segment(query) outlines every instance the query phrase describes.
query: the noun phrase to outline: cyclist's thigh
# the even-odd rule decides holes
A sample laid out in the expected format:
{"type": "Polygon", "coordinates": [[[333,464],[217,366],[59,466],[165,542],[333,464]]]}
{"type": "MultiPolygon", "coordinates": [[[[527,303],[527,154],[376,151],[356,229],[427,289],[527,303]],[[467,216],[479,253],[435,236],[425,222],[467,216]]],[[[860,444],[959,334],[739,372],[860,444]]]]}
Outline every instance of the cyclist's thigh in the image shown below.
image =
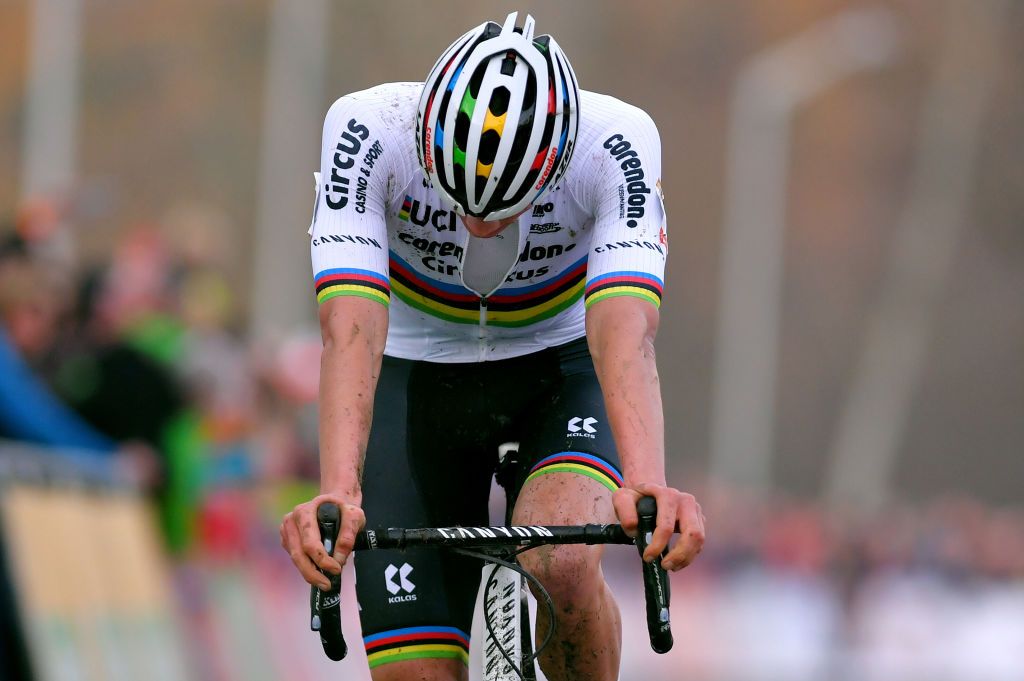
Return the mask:
{"type": "Polygon", "coordinates": [[[556,524],[572,524],[592,522],[609,522],[614,518],[610,494],[622,484],[618,457],[605,411],[603,396],[584,340],[560,349],[560,378],[545,396],[536,402],[521,427],[520,456],[522,463],[518,478],[520,489],[516,512],[516,522],[556,524]]]}
{"type": "MultiPolygon", "coordinates": [[[[430,394],[437,390],[430,365],[385,358],[375,399],[374,421],[368,446],[363,481],[364,507],[368,528],[468,525],[486,525],[486,504],[493,461],[462,455],[442,409],[452,407],[430,394]]],[[[393,662],[415,662],[438,669],[467,662],[468,638],[480,572],[480,562],[455,554],[424,549],[401,551],[368,551],[356,555],[357,590],[365,645],[372,669],[393,662]]],[[[378,678],[392,678],[390,670],[378,678]]]]}
{"type": "MultiPolygon", "coordinates": [[[[615,518],[610,496],[621,484],[618,460],[604,408],[603,400],[590,357],[583,349],[578,349],[576,360],[560,362],[561,379],[545,398],[538,401],[520,444],[521,469],[518,476],[522,483],[513,516],[514,523],[525,525],[569,525],[612,522],[615,518]]],[[[568,545],[543,547],[521,554],[520,563],[540,580],[556,601],[565,604],[600,593],[602,546],[568,545]]]]}

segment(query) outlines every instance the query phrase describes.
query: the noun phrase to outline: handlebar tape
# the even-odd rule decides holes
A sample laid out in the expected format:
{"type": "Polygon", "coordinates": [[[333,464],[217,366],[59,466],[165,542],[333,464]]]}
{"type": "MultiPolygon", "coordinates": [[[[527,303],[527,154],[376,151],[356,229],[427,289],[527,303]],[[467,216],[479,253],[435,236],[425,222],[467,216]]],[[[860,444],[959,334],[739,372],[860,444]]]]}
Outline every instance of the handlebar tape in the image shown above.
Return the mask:
{"type": "MultiPolygon", "coordinates": [[[[670,599],[670,587],[667,573],[661,566],[660,558],[656,558],[652,563],[643,562],[643,576],[645,595],[647,624],[651,646],[654,651],[661,654],[668,652],[673,647],[673,638],[670,625],[669,607],[670,599]]],[[[657,507],[654,497],[645,496],[638,501],[637,508],[639,518],[636,545],[642,559],[656,526],[657,507]]],[[[666,546],[660,557],[666,556],[668,550],[666,546]]]]}
{"type": "MultiPolygon", "coordinates": [[[[313,585],[310,592],[311,630],[319,632],[322,645],[327,657],[335,661],[340,661],[346,657],[348,650],[342,631],[341,624],[340,594],[341,582],[340,575],[333,575],[319,568],[317,569],[330,580],[331,586],[328,591],[322,591],[313,585]]],[[[336,504],[328,502],[319,506],[317,512],[317,521],[322,542],[328,554],[332,555],[340,525],[340,510],[336,504]]]]}

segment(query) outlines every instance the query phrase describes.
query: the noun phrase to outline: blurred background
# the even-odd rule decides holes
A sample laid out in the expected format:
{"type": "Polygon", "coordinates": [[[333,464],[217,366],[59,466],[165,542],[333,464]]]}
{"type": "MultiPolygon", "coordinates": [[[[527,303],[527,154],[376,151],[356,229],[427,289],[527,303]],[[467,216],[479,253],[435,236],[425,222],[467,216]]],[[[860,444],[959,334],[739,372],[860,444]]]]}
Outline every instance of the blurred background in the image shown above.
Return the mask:
{"type": "MultiPolygon", "coordinates": [[[[660,127],[671,245],[658,346],[666,413],[670,482],[697,494],[709,518],[707,547],[697,564],[672,578],[676,649],[661,658],[647,648],[636,556],[610,549],[605,568],[624,612],[624,679],[758,680],[1024,680],[1024,198],[1024,4],[1010,0],[721,0],[717,2],[444,2],[8,0],[0,4],[0,480],[0,667],[3,679],[157,679],[242,680],[369,679],[358,644],[342,666],[326,661],[308,627],[307,591],[277,542],[277,520],[317,490],[316,410],[319,352],[307,235],[323,117],[334,98],[381,82],[422,79],[441,51],[467,28],[515,9],[529,10],[569,53],[582,87],[613,95],[648,110],[660,127]]],[[[346,585],[349,640],[359,642],[351,575],[346,585]]]]}

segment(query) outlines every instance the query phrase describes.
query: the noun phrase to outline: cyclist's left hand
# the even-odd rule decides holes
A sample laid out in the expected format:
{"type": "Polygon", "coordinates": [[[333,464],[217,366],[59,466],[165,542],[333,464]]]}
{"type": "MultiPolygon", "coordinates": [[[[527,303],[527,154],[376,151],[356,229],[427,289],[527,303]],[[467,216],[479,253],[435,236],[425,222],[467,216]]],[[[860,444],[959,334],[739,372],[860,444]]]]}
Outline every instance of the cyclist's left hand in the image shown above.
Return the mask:
{"type": "Polygon", "coordinates": [[[613,504],[619,521],[628,534],[635,535],[638,521],[636,505],[642,496],[653,496],[657,503],[656,528],[642,559],[648,562],[655,560],[667,546],[673,533],[678,531],[681,536],[662,561],[663,569],[675,571],[689,565],[701,551],[705,540],[705,518],[694,496],[671,487],[650,483],[640,483],[632,487],[623,487],[613,494],[613,504]]]}

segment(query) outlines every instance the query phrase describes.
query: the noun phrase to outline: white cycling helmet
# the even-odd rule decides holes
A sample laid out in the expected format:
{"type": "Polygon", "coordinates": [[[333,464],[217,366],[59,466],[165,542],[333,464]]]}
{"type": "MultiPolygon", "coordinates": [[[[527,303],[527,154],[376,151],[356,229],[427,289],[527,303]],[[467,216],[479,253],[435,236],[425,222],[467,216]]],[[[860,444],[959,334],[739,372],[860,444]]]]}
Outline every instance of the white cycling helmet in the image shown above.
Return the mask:
{"type": "Polygon", "coordinates": [[[524,210],[561,179],[570,160],[578,128],[579,93],[576,78],[566,56],[553,38],[547,35],[534,38],[534,19],[527,14],[523,27],[516,27],[517,11],[507,16],[503,27],[491,21],[472,29],[453,43],[435,63],[423,87],[418,110],[416,135],[419,161],[434,188],[454,205],[457,213],[492,221],[513,216],[524,210]]]}

